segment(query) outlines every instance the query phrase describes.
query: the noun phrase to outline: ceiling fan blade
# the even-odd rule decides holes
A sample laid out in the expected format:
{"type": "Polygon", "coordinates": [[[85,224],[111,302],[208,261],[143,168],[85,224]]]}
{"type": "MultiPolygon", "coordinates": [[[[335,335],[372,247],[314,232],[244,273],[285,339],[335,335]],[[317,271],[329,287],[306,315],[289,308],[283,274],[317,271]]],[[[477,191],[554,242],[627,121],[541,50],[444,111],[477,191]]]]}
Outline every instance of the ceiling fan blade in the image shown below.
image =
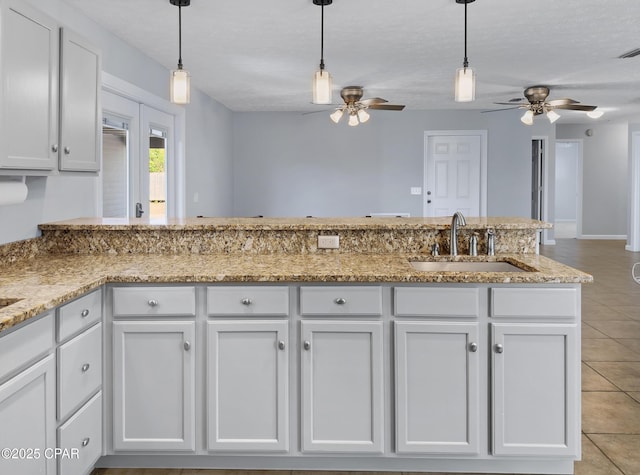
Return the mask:
{"type": "Polygon", "coordinates": [[[370,98],[358,101],[362,104],[366,106],[369,106],[374,104],[378,104],[387,103],[388,101],[384,99],[377,97],[373,97],[375,98],[370,98]]]}
{"type": "Polygon", "coordinates": [[[383,104],[374,104],[369,106],[368,105],[368,109],[380,110],[384,110],[401,111],[405,108],[405,105],[383,104]]]}
{"type": "Polygon", "coordinates": [[[522,103],[504,102],[494,102],[494,104],[501,105],[506,105],[515,106],[512,108],[522,107],[526,107],[530,104],[528,103],[522,103]]]}
{"type": "Polygon", "coordinates": [[[302,112],[302,115],[307,115],[314,114],[322,112],[326,112],[331,111],[336,109],[320,109],[322,110],[317,110],[305,112],[302,112]]]}
{"type": "Polygon", "coordinates": [[[511,107],[498,109],[486,110],[481,111],[481,113],[499,112],[500,111],[512,110],[521,108],[521,106],[514,106],[516,107],[511,107]]]}
{"type": "Polygon", "coordinates": [[[554,106],[564,105],[571,104],[576,104],[580,102],[569,98],[562,98],[564,99],[559,99],[548,101],[547,104],[554,106]]]}
{"type": "Polygon", "coordinates": [[[596,106],[584,105],[572,104],[568,104],[566,105],[553,106],[554,109],[575,110],[588,112],[594,110],[598,107],[596,106]]]}

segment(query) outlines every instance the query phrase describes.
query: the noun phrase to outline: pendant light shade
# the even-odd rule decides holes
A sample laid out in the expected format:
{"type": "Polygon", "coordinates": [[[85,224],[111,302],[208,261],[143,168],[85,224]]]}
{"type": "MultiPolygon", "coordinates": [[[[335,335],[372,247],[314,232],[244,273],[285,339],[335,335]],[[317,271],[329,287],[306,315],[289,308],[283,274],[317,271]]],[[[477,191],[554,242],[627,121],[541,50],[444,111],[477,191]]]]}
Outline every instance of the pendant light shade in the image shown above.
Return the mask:
{"type": "Polygon", "coordinates": [[[550,123],[554,123],[556,121],[560,118],[560,115],[556,113],[556,112],[552,110],[548,110],[546,114],[547,117],[550,123]]]}
{"type": "Polygon", "coordinates": [[[475,100],[475,75],[473,71],[470,67],[463,67],[456,70],[455,85],[455,102],[470,102],[475,100]]]}
{"type": "Polygon", "coordinates": [[[177,69],[171,71],[170,80],[170,102],[177,104],[186,104],[190,103],[190,76],[189,72],[183,69],[181,49],[182,38],[181,27],[182,23],[181,18],[181,8],[190,5],[190,0],[169,0],[172,5],[178,6],[179,16],[179,57],[177,67],[177,69]]]}
{"type": "Polygon", "coordinates": [[[186,104],[190,103],[190,76],[189,72],[183,69],[171,70],[170,85],[170,102],[177,104],[186,104]]]}
{"type": "Polygon", "coordinates": [[[332,104],[332,79],[330,74],[325,69],[323,52],[324,44],[324,6],[332,4],[332,0],[313,0],[313,4],[321,6],[321,56],[319,66],[319,70],[316,71],[313,77],[312,90],[312,103],[317,104],[332,104]]]}
{"type": "Polygon", "coordinates": [[[332,79],[330,73],[322,69],[315,72],[313,80],[313,95],[312,102],[315,104],[332,104],[332,79]]]}
{"type": "Polygon", "coordinates": [[[348,124],[350,126],[355,126],[359,125],[359,122],[358,117],[356,113],[351,113],[349,117],[348,124]]]}
{"type": "Polygon", "coordinates": [[[342,109],[338,109],[331,114],[330,113],[330,117],[333,122],[337,124],[341,119],[344,113],[342,109]]]}
{"type": "Polygon", "coordinates": [[[467,54],[467,4],[476,1],[474,0],[456,0],[456,3],[464,4],[465,8],[464,21],[464,54],[463,67],[457,70],[455,78],[455,89],[454,98],[456,102],[470,102],[475,100],[475,75],[473,70],[469,66],[467,54]]]}

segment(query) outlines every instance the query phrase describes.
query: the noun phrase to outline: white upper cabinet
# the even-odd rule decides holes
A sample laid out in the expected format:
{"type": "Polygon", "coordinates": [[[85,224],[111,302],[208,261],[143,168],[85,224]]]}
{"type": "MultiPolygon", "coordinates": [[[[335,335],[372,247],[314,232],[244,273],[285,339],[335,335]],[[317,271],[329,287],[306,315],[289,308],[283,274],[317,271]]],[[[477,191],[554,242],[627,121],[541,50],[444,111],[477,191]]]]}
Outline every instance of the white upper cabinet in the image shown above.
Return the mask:
{"type": "Polygon", "coordinates": [[[61,29],[60,95],[60,135],[59,166],[60,170],[79,171],[98,171],[100,167],[99,159],[100,155],[99,144],[100,108],[99,104],[100,76],[101,63],[99,51],[84,39],[68,29],[61,29]]]}
{"type": "Polygon", "coordinates": [[[99,132],[100,105],[99,100],[101,63],[99,51],[69,29],[62,30],[56,21],[20,0],[0,0],[0,170],[15,170],[45,174],[55,169],[74,171],[98,171],[100,167],[99,132]]]}
{"type": "Polygon", "coordinates": [[[50,170],[56,168],[58,133],[58,69],[59,33],[58,24],[52,19],[17,0],[6,0],[0,3],[0,162],[0,169],[13,169],[50,170]]]}

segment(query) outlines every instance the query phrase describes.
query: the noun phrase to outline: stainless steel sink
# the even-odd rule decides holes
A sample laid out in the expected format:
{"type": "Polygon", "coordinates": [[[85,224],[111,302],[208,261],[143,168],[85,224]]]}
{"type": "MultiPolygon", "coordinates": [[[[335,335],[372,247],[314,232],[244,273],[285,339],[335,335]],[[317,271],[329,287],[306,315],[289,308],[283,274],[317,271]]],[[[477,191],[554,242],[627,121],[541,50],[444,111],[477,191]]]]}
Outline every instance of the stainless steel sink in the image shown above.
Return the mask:
{"type": "Polygon", "coordinates": [[[413,268],[419,271],[430,272],[526,272],[528,271],[508,262],[500,261],[490,261],[492,262],[481,261],[409,261],[413,268]]]}
{"type": "Polygon", "coordinates": [[[8,306],[20,301],[23,299],[7,298],[1,298],[0,296],[0,309],[8,306]]]}

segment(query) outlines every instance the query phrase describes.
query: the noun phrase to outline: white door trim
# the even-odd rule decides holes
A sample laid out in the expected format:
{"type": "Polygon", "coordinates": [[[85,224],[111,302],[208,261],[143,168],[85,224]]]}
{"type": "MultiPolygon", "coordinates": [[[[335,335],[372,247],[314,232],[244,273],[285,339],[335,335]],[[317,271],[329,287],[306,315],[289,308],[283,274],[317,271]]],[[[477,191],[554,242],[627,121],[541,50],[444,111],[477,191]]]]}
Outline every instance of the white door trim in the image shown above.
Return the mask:
{"type": "Polygon", "coordinates": [[[631,150],[629,168],[629,177],[630,175],[629,190],[628,233],[626,249],[628,251],[636,252],[640,251],[640,132],[633,132],[631,139],[631,150]]]}
{"type": "MultiPolygon", "coordinates": [[[[487,149],[487,130],[427,130],[424,135],[423,177],[423,190],[427,190],[427,166],[429,138],[435,136],[480,136],[480,203],[480,216],[487,216],[487,158],[488,154],[487,149]]],[[[422,212],[422,216],[427,216],[427,204],[426,199],[423,195],[422,212]]]]}
{"type": "Polygon", "coordinates": [[[185,199],[186,193],[185,152],[186,112],[184,107],[175,105],[166,100],[130,83],[103,71],[102,76],[102,89],[108,91],[174,116],[174,125],[175,155],[169,175],[174,177],[173,186],[168,186],[167,197],[169,204],[174,203],[167,210],[169,218],[183,218],[186,213],[186,203],[185,199]]]}
{"type": "MultiPolygon", "coordinates": [[[[578,146],[577,169],[577,184],[576,213],[576,239],[582,239],[586,238],[582,231],[582,221],[583,183],[583,139],[557,139],[555,144],[562,143],[576,143],[578,146]]],[[[556,161],[557,159],[557,153],[556,155],[556,161]]],[[[555,199],[554,201],[554,207],[555,205],[555,199]]]]}

